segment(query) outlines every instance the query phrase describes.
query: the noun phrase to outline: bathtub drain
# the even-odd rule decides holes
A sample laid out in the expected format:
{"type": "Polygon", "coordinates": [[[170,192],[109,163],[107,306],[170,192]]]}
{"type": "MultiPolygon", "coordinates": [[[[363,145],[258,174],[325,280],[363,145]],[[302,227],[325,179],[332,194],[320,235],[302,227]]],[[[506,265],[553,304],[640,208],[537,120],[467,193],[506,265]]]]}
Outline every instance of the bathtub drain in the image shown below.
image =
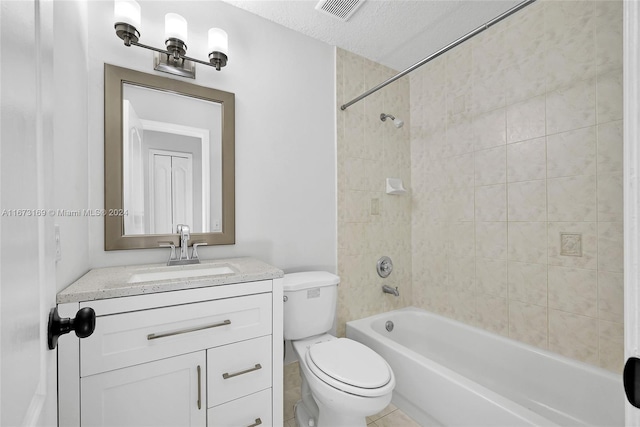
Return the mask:
{"type": "Polygon", "coordinates": [[[392,331],[394,327],[394,323],[392,321],[388,321],[385,323],[385,327],[388,332],[390,332],[392,331]]]}

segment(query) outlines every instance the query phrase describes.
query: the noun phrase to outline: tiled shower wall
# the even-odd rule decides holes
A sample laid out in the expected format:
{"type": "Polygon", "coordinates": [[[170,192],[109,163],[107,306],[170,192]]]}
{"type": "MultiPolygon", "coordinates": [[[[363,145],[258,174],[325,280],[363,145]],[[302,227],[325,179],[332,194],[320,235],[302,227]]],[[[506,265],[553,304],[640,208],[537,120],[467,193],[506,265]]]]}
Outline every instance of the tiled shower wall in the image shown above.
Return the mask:
{"type": "Polygon", "coordinates": [[[394,75],[397,71],[337,48],[336,68],[337,104],[338,236],[338,271],[341,279],[337,312],[337,335],[345,336],[345,322],[412,304],[411,244],[411,193],[404,195],[388,195],[385,191],[385,178],[401,178],[407,188],[411,187],[409,79],[403,78],[343,111],[338,107],[394,75]],[[388,279],[381,279],[376,273],[376,262],[383,255],[391,257],[395,267],[388,279]],[[390,114],[405,121],[404,127],[397,129],[390,120],[381,122],[380,113],[390,114]],[[383,284],[399,288],[400,297],[383,294],[381,288],[383,284]]]}
{"type": "Polygon", "coordinates": [[[411,126],[413,304],[505,336],[618,372],[623,364],[622,109],[622,1],[539,1],[411,74],[411,126]]]}

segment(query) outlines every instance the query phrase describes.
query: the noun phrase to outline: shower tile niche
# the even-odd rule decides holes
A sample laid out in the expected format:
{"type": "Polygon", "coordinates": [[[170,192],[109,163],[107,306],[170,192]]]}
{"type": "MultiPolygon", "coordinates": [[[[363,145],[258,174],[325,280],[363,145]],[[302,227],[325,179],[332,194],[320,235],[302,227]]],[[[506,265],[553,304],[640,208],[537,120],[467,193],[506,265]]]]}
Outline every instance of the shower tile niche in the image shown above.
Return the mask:
{"type": "Polygon", "coordinates": [[[579,233],[560,233],[560,256],[571,256],[582,257],[582,235],[579,233]]]}

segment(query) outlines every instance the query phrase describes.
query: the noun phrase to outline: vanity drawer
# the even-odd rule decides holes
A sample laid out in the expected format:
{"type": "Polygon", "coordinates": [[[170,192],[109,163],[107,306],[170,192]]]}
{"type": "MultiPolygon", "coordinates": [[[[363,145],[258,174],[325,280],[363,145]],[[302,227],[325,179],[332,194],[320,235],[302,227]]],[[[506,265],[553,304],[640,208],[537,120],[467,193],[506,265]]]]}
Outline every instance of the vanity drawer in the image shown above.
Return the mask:
{"type": "Polygon", "coordinates": [[[93,335],[80,341],[80,373],[81,377],[133,365],[249,339],[271,333],[272,313],[272,293],[254,295],[195,303],[98,317],[93,335]]]}
{"type": "Polygon", "coordinates": [[[267,389],[224,404],[208,409],[207,420],[207,427],[227,427],[231,426],[238,427],[246,427],[259,425],[264,427],[272,425],[271,399],[272,389],[267,389]]]}
{"type": "Polygon", "coordinates": [[[271,335],[207,350],[207,385],[208,407],[212,407],[270,387],[272,380],[272,367],[271,335]]]}

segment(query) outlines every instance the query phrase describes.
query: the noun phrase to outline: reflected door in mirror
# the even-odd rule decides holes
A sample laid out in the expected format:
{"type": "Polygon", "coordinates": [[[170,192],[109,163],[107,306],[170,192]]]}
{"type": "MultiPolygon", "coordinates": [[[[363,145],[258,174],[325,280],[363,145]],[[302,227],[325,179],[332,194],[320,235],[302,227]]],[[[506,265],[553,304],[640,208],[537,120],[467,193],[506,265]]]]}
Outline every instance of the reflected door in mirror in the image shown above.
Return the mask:
{"type": "Polygon", "coordinates": [[[144,234],[162,234],[176,232],[178,224],[194,224],[193,211],[193,177],[192,166],[193,160],[191,155],[175,152],[169,152],[157,150],[152,150],[150,154],[150,189],[149,232],[144,234]]]}
{"type": "Polygon", "coordinates": [[[221,109],[218,103],[125,83],[123,87],[123,104],[124,209],[129,212],[129,218],[125,220],[124,235],[139,234],[162,234],[175,233],[177,224],[188,224],[195,233],[220,232],[222,211],[221,156],[221,109]],[[169,113],[165,108],[165,104],[172,106],[169,113]],[[163,158],[153,156],[169,156],[163,158]]]}

